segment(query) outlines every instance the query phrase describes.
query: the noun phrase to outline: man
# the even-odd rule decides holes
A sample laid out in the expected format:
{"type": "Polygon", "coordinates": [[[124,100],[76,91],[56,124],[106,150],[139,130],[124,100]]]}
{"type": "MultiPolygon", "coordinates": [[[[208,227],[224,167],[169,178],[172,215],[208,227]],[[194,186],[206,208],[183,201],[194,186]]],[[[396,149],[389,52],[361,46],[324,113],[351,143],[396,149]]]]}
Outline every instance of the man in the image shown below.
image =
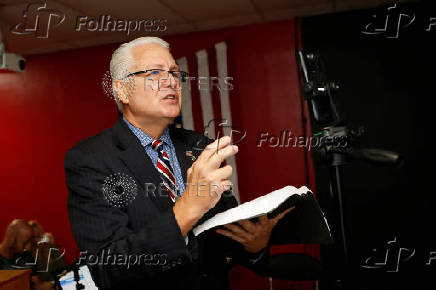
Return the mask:
{"type": "MultiPolygon", "coordinates": [[[[21,219],[14,219],[8,226],[3,240],[0,244],[0,270],[6,270],[29,269],[36,270],[38,265],[35,262],[35,257],[39,257],[36,252],[38,248],[38,233],[33,229],[33,224],[21,219]]],[[[54,289],[54,281],[47,279],[43,280],[38,273],[33,273],[31,277],[31,285],[33,290],[49,290],[54,289]]],[[[44,235],[43,231],[41,234],[44,235]]]]}
{"type": "Polygon", "coordinates": [[[28,225],[26,221],[19,219],[14,219],[8,226],[5,233],[3,240],[0,244],[0,269],[4,270],[9,269],[16,269],[22,267],[18,263],[17,265],[17,260],[20,261],[19,257],[26,253],[31,253],[36,246],[33,237],[33,232],[32,227],[28,225]]]}
{"type": "Polygon", "coordinates": [[[182,101],[181,82],[185,76],[179,69],[169,50],[169,44],[156,37],[143,37],[122,45],[113,53],[110,67],[114,96],[122,116],[112,128],[79,143],[66,154],[65,165],[67,186],[70,192],[68,200],[69,215],[73,233],[82,255],[81,259],[87,262],[97,286],[103,289],[227,289],[228,257],[255,270],[260,270],[267,257],[267,245],[272,228],[284,214],[272,220],[262,217],[257,223],[242,221],[237,225],[228,225],[216,231],[209,231],[196,238],[192,233],[194,226],[221,212],[237,205],[230,191],[232,169],[229,165],[221,167],[221,163],[227,158],[237,153],[238,147],[230,144],[230,138],[226,136],[213,142],[200,134],[182,129],[168,129],[169,124],[180,114],[182,101]]]}
{"type": "Polygon", "coordinates": [[[42,226],[37,220],[32,220],[27,223],[33,230],[33,234],[36,240],[36,246],[31,255],[37,258],[33,260],[37,262],[35,266],[39,278],[43,281],[53,281],[56,275],[60,274],[64,270],[66,269],[66,264],[64,258],[64,252],[58,249],[55,243],[54,235],[45,231],[42,226]]]}

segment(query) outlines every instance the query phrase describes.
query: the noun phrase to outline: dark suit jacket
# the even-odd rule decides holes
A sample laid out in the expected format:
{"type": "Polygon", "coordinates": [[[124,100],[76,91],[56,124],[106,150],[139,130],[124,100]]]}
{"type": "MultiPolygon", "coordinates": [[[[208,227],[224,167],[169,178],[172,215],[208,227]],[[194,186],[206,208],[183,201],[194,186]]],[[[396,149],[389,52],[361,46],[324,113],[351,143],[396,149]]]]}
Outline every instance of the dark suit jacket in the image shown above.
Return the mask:
{"type": "MultiPolygon", "coordinates": [[[[240,244],[210,231],[203,233],[197,238],[190,232],[188,246],[181,234],[172,209],[173,204],[167,194],[145,194],[145,183],[152,183],[158,186],[161,182],[160,176],[136,136],[131,132],[121,118],[113,127],[80,142],[67,152],[65,159],[66,182],[69,190],[68,205],[69,216],[73,233],[82,256],[90,268],[94,280],[101,289],[228,289],[228,257],[255,270],[260,270],[264,263],[265,258],[253,265],[247,259],[259,256],[245,252],[240,244]],[[109,179],[121,175],[127,178],[127,183],[136,187],[121,183],[121,195],[136,192],[136,197],[124,207],[113,206],[104,198],[103,187],[109,179]]],[[[170,133],[185,182],[187,170],[193,162],[192,157],[185,155],[188,150],[195,156],[199,156],[201,149],[212,141],[192,131],[181,129],[171,129],[170,133]]],[[[214,215],[237,205],[235,198],[230,192],[225,192],[216,206],[203,216],[199,223],[214,215]]]]}

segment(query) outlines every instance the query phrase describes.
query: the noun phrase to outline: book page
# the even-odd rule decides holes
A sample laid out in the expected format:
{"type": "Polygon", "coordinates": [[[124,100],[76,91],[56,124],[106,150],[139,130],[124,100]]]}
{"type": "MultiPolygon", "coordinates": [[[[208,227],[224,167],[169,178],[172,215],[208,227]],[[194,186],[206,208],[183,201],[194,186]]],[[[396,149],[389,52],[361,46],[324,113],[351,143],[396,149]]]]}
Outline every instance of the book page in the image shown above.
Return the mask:
{"type": "Polygon", "coordinates": [[[291,186],[287,186],[282,188],[248,202],[243,203],[239,206],[218,214],[206,221],[192,230],[195,236],[199,235],[202,232],[221,225],[227,224],[241,220],[253,218],[271,212],[292,195],[296,194],[300,195],[311,191],[305,186],[298,188],[291,186]]]}

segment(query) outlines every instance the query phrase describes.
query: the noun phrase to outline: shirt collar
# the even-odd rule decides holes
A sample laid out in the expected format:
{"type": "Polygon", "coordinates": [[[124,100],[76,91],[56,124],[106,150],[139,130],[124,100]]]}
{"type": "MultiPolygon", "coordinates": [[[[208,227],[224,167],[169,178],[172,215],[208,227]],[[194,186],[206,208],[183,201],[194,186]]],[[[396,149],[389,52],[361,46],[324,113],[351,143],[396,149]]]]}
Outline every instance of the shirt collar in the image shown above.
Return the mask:
{"type": "MultiPolygon", "coordinates": [[[[133,125],[123,116],[123,119],[129,128],[135,135],[139,140],[142,146],[146,146],[151,145],[151,144],[154,140],[153,138],[148,135],[138,128],[133,125]]],[[[164,131],[160,138],[163,142],[171,146],[173,146],[169,133],[169,131],[168,126],[164,131]]]]}

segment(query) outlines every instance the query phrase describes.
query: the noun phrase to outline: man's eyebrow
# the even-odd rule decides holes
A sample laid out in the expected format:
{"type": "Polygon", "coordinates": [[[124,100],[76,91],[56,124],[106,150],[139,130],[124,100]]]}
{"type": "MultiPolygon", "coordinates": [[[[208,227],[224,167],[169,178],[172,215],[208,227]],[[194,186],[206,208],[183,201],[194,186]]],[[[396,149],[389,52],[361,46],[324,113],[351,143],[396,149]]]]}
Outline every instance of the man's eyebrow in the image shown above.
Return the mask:
{"type": "MultiPolygon", "coordinates": [[[[163,69],[164,67],[164,65],[155,63],[156,64],[151,64],[146,66],[146,69],[155,69],[153,68],[163,69]]],[[[170,70],[178,70],[179,68],[180,67],[176,64],[175,64],[170,67],[170,70]]]]}
{"type": "Polygon", "coordinates": [[[151,64],[146,66],[146,68],[150,69],[157,68],[161,68],[165,67],[161,64],[160,64],[154,63],[156,64],[151,64]]]}

